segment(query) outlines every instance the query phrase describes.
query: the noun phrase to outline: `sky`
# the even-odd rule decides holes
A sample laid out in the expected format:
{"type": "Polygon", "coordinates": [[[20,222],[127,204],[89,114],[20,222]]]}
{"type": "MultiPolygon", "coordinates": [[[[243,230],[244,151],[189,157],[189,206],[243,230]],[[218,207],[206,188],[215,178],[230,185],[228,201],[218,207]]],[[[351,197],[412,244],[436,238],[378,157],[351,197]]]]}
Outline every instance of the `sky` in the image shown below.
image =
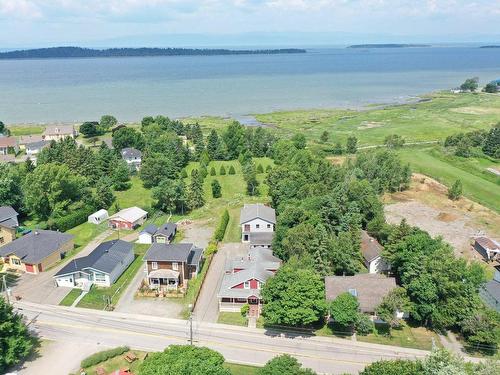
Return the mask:
{"type": "Polygon", "coordinates": [[[359,43],[420,42],[500,42],[500,0],[240,0],[0,0],[0,48],[42,47],[60,45],[101,46],[170,46],[249,45],[327,45],[359,43]]]}

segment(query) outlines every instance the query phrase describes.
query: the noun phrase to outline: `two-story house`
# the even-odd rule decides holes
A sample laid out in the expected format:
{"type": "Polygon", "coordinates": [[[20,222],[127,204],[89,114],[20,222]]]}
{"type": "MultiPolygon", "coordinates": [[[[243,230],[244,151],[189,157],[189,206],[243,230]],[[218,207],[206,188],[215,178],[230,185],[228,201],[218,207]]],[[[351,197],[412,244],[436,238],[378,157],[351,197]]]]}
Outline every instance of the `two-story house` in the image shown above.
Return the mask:
{"type": "Polygon", "coordinates": [[[0,206],[0,246],[8,244],[16,239],[16,229],[19,225],[18,218],[18,213],[10,206],[0,206]]]}
{"type": "Polygon", "coordinates": [[[218,293],[219,309],[222,312],[239,312],[244,304],[249,304],[249,315],[258,317],[261,313],[262,301],[260,291],[264,283],[275,274],[281,264],[281,260],[273,255],[272,250],[267,248],[250,248],[248,255],[245,257],[235,259],[227,264],[224,276],[218,293]]]}
{"type": "Polygon", "coordinates": [[[163,243],[153,243],[145,255],[144,258],[146,265],[145,270],[146,276],[145,280],[151,289],[164,290],[169,290],[186,289],[189,280],[196,277],[201,268],[203,249],[197,248],[194,244],[190,243],[169,244],[163,243]]]}
{"type": "Polygon", "coordinates": [[[127,163],[127,164],[131,170],[140,170],[140,168],[142,160],[142,153],[141,151],[134,148],[125,148],[121,150],[122,159],[127,163]]]}
{"type": "Polygon", "coordinates": [[[58,141],[67,137],[74,138],[78,137],[78,133],[73,125],[52,125],[46,127],[44,132],[42,136],[43,140],[50,141],[54,140],[58,141]]]}
{"type": "Polygon", "coordinates": [[[250,247],[265,247],[270,248],[274,234],[276,221],[275,209],[260,203],[257,204],[245,204],[240,213],[240,222],[242,234],[242,242],[250,244],[250,247]]]}
{"type": "Polygon", "coordinates": [[[363,256],[365,265],[369,272],[370,273],[382,273],[386,272],[390,270],[390,265],[382,258],[382,254],[383,248],[377,240],[369,235],[366,231],[361,231],[361,252],[363,256]]]}

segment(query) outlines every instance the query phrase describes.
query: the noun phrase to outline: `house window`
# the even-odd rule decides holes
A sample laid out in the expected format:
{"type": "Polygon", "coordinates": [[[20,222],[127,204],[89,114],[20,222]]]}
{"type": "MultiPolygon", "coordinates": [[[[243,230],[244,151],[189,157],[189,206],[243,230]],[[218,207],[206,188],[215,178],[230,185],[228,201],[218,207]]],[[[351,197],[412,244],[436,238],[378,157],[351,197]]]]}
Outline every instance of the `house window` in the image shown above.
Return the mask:
{"type": "Polygon", "coordinates": [[[4,237],[0,237],[0,244],[3,244],[4,242],[4,237]]]}
{"type": "Polygon", "coordinates": [[[106,276],[103,274],[99,274],[95,273],[94,276],[94,278],[95,282],[100,283],[105,283],[106,281],[106,276]]]}
{"type": "Polygon", "coordinates": [[[257,281],[257,287],[260,291],[261,288],[261,284],[262,285],[260,281],[257,281]]]}
{"type": "Polygon", "coordinates": [[[271,228],[271,224],[267,224],[267,227],[268,229],[271,228]]]}
{"type": "Polygon", "coordinates": [[[260,224],[256,224],[256,229],[259,229],[260,228],[260,224]]]}
{"type": "Polygon", "coordinates": [[[251,282],[248,281],[244,282],[244,289],[250,289],[250,283],[251,282]]]}
{"type": "Polygon", "coordinates": [[[19,259],[15,258],[11,258],[11,263],[14,265],[21,265],[21,261],[19,259]]]}
{"type": "Polygon", "coordinates": [[[158,268],[158,264],[157,262],[153,262],[151,263],[151,267],[153,270],[157,270],[158,268]]]}
{"type": "Polygon", "coordinates": [[[178,268],[178,264],[177,262],[173,262],[172,265],[172,269],[176,271],[177,271],[179,267],[178,268]]]}
{"type": "Polygon", "coordinates": [[[356,289],[349,289],[348,291],[352,296],[356,297],[358,296],[357,291],[356,289]]]}

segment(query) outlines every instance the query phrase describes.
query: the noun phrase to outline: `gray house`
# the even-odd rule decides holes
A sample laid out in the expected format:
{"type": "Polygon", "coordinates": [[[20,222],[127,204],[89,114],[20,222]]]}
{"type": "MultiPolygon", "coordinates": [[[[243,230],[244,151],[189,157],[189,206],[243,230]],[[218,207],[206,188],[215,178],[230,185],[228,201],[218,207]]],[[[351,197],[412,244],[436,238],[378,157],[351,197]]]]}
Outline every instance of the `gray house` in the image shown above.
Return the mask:
{"type": "Polygon", "coordinates": [[[153,224],[149,225],[141,231],[139,235],[138,242],[143,244],[162,243],[170,243],[175,236],[177,229],[177,225],[174,223],[167,223],[160,226],[159,227],[153,224]]]}
{"type": "Polygon", "coordinates": [[[252,235],[255,242],[259,242],[259,246],[265,245],[265,247],[270,247],[272,243],[272,237],[274,233],[276,221],[276,215],[274,209],[261,203],[256,204],[245,204],[240,213],[240,222],[242,234],[242,242],[249,243],[252,245],[252,235]],[[267,232],[267,236],[263,234],[267,232]]]}
{"type": "Polygon", "coordinates": [[[88,255],[71,261],[57,273],[54,276],[57,285],[64,287],[79,288],[85,290],[89,290],[92,284],[105,287],[109,287],[115,282],[134,260],[133,244],[120,240],[113,240],[102,243],[88,255]]]}
{"type": "Polygon", "coordinates": [[[500,266],[496,266],[495,269],[494,279],[488,282],[482,286],[479,291],[481,297],[484,303],[496,311],[500,312],[500,266]]]}

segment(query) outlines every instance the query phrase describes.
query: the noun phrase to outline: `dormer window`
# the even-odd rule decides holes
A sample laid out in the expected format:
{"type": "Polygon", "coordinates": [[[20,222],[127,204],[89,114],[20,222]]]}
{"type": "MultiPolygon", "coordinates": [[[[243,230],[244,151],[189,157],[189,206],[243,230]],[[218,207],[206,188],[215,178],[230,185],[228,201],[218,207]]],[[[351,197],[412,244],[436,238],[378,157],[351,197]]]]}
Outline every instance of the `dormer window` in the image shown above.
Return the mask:
{"type": "Polygon", "coordinates": [[[246,281],[245,283],[244,281],[244,289],[250,289],[250,281],[246,281]]]}

